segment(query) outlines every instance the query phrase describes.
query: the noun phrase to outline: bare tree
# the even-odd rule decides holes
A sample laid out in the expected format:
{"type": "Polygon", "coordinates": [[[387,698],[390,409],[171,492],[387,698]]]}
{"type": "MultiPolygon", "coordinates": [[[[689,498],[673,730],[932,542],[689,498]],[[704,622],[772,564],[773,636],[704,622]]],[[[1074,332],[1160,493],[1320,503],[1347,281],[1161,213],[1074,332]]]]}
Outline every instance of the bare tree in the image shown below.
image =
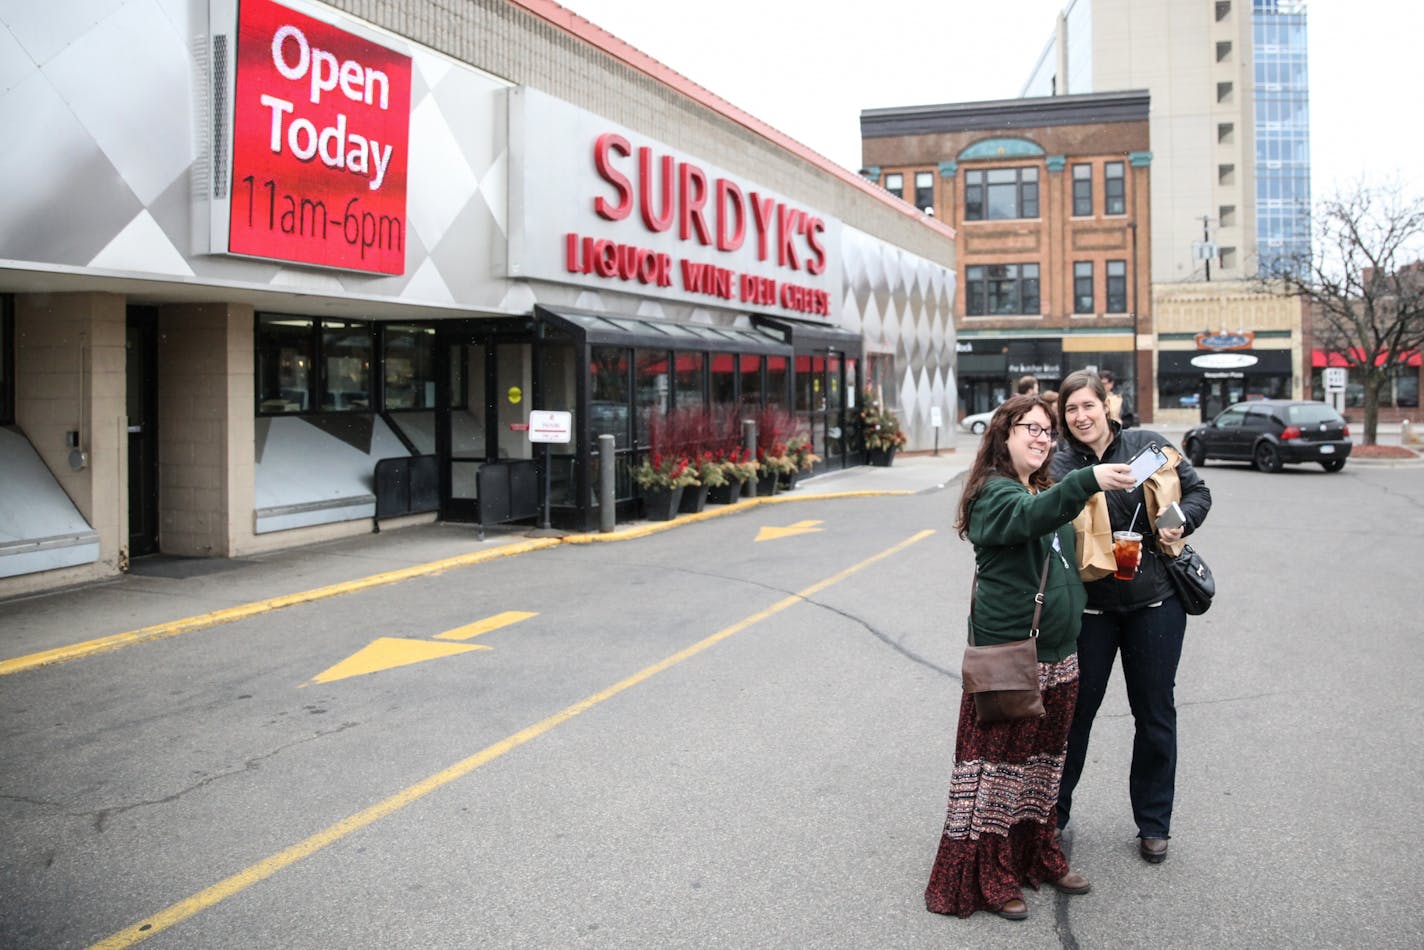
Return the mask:
{"type": "Polygon", "coordinates": [[[1364,387],[1364,444],[1375,444],[1381,394],[1387,392],[1392,378],[1424,344],[1424,200],[1406,196],[1399,184],[1374,185],[1361,183],[1321,202],[1315,212],[1313,248],[1310,260],[1282,269],[1287,293],[1308,301],[1319,348],[1341,355],[1364,387]]]}

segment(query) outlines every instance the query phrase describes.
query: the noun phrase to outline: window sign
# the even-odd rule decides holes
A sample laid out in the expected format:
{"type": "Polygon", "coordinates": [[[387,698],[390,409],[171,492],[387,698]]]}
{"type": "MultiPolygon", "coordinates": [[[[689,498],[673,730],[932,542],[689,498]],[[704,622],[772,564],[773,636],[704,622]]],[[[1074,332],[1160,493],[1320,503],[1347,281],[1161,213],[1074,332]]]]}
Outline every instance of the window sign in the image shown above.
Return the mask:
{"type": "Polygon", "coordinates": [[[383,274],[403,274],[405,269],[406,194],[411,86],[411,58],[268,0],[242,0],[239,11],[227,249],[232,253],[383,274]]]}

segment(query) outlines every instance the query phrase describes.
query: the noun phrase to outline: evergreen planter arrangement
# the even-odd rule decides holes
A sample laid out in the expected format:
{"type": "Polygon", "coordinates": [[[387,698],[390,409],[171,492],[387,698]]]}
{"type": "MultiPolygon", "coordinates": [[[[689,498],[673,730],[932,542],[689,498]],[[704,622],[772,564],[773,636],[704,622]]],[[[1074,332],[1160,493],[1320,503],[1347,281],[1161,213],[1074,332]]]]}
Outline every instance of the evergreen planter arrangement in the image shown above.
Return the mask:
{"type": "Polygon", "coordinates": [[[709,487],[706,502],[713,504],[731,504],[740,499],[743,491],[743,483],[737,480],[733,480],[718,486],[709,487]]]}
{"type": "Polygon", "coordinates": [[[780,474],[772,472],[758,478],[756,485],[756,497],[769,497],[776,494],[780,483],[780,474]]]}
{"type": "Polygon", "coordinates": [[[883,407],[875,389],[867,388],[863,393],[860,413],[861,433],[869,464],[883,467],[892,465],[896,450],[904,446],[908,439],[901,428],[898,418],[894,412],[883,407]]]}

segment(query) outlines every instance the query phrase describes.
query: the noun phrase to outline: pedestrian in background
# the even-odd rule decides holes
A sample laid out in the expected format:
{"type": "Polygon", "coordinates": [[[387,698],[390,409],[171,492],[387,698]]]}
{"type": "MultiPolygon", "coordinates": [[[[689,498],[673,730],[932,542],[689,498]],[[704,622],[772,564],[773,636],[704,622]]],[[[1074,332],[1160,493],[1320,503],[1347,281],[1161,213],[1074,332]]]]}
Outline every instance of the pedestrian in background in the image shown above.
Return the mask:
{"type": "Polygon", "coordinates": [[[1039,395],[1039,382],[1035,376],[1031,375],[1024,375],[1019,379],[1016,389],[1018,395],[1039,395]]]}
{"type": "Polygon", "coordinates": [[[1111,370],[1103,369],[1098,374],[1106,395],[1104,400],[1108,415],[1113,421],[1122,422],[1123,397],[1115,392],[1115,375],[1111,370]]]}
{"type": "Polygon", "coordinates": [[[1132,485],[1129,466],[1106,464],[1074,472],[1055,485],[1047,473],[1056,433],[1048,406],[1037,396],[1013,396],[994,414],[966,480],[955,526],[960,536],[973,542],[976,562],[975,595],[971,615],[976,643],[982,646],[1027,638],[1045,565],[1048,569],[1037,645],[1039,682],[1046,714],[1041,718],[978,724],[973,694],[962,694],[948,812],[925,898],[929,911],[966,917],[981,909],[1015,920],[1028,916],[1021,886],[1047,882],[1063,893],[1082,894],[1091,889],[1086,877],[1071,870],[1055,835],[1054,810],[1077,688],[1076,641],[1085,595],[1077,570],[1071,521],[1095,492],[1132,485]]]}
{"type": "MultiPolygon", "coordinates": [[[[1104,695],[1117,654],[1121,653],[1124,678],[1135,729],[1129,780],[1129,794],[1142,858],[1151,863],[1161,863],[1167,852],[1174,798],[1177,740],[1174,684],[1186,627],[1186,613],[1177,598],[1155,544],[1157,538],[1172,544],[1199,528],[1211,508],[1210,490],[1184,457],[1177,466],[1185,524],[1179,528],[1156,530],[1145,510],[1143,488],[1107,493],[1107,507],[1112,531],[1132,530],[1142,534],[1140,567],[1131,581],[1110,576],[1086,584],[1087,599],[1078,644],[1081,681],[1057,808],[1059,829],[1069,822],[1074,791],[1083,770],[1093,722],[1104,695]]],[[[1063,444],[1051,463],[1051,474],[1060,480],[1107,462],[1126,462],[1150,442],[1164,448],[1171,444],[1162,435],[1140,428],[1124,429],[1108,413],[1110,394],[1099,375],[1087,370],[1072,373],[1061,383],[1058,405],[1063,444]]]]}

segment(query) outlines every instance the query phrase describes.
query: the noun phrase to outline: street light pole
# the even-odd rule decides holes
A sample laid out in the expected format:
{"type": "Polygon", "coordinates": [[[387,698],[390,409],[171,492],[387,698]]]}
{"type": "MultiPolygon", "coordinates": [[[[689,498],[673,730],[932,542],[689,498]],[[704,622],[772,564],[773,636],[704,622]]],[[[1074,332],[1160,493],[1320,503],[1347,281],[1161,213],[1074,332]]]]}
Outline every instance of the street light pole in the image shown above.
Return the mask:
{"type": "Polygon", "coordinates": [[[1132,294],[1131,309],[1132,331],[1132,377],[1131,390],[1133,397],[1133,410],[1139,420],[1141,419],[1140,407],[1141,403],[1139,388],[1138,349],[1139,301],[1137,231],[1137,221],[1131,220],[1126,223],[1130,230],[1131,244],[1131,278],[1132,294]]]}

